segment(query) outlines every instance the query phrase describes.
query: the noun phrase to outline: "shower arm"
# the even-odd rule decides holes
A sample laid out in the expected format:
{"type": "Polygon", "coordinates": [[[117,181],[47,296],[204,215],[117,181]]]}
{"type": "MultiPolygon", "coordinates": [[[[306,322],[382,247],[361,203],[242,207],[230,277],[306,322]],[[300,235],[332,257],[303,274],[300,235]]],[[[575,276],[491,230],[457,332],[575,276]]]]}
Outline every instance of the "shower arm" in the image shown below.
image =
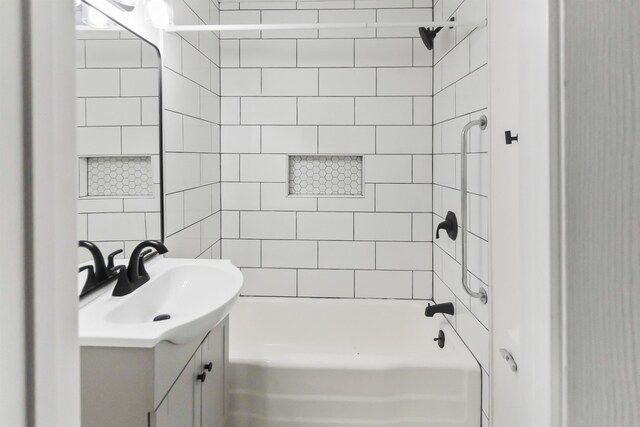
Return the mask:
{"type": "Polygon", "coordinates": [[[481,130],[485,130],[487,126],[487,117],[484,115],[477,120],[471,122],[464,126],[462,131],[461,144],[461,201],[462,255],[462,284],[465,291],[471,296],[479,299],[485,305],[488,301],[488,295],[484,288],[480,287],[478,292],[471,290],[468,285],[467,281],[467,191],[467,162],[468,140],[468,134],[471,128],[478,126],[481,130]]]}
{"type": "Polygon", "coordinates": [[[235,31],[265,31],[274,30],[333,29],[355,29],[421,27],[431,28],[444,27],[460,27],[467,28],[486,27],[487,23],[486,19],[480,20],[459,22],[453,21],[413,22],[369,22],[319,23],[271,24],[237,24],[215,25],[174,25],[170,26],[165,30],[168,32],[205,32],[214,31],[218,32],[235,31]]]}

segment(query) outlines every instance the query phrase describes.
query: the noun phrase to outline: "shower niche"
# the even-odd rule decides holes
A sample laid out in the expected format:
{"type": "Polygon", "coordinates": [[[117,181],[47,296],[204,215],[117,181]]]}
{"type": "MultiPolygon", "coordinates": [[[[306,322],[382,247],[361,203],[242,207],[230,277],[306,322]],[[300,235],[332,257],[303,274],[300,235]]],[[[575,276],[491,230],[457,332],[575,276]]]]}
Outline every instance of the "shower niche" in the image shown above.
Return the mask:
{"type": "Polygon", "coordinates": [[[115,156],[79,157],[79,198],[91,197],[96,198],[107,197],[140,198],[154,197],[154,176],[151,156],[115,156]]]}
{"type": "Polygon", "coordinates": [[[327,197],[363,197],[363,155],[290,155],[288,159],[288,196],[327,197]]]}

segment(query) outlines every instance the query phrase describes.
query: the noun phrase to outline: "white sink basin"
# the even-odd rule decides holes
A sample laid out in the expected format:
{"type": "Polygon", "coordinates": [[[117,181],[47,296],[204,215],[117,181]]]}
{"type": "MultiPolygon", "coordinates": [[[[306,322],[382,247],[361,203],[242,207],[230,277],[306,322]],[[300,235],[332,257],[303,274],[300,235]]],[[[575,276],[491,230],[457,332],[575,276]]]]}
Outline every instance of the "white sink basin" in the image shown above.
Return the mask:
{"type": "Polygon", "coordinates": [[[228,261],[220,260],[193,260],[164,258],[151,263],[146,267],[152,279],[130,294],[122,297],[112,297],[111,293],[115,283],[106,287],[103,293],[81,308],[79,314],[79,336],[81,346],[153,347],[163,340],[178,344],[183,344],[209,331],[227,315],[239,296],[243,281],[241,272],[228,261]],[[159,315],[170,315],[168,320],[153,321],[159,315]]]}

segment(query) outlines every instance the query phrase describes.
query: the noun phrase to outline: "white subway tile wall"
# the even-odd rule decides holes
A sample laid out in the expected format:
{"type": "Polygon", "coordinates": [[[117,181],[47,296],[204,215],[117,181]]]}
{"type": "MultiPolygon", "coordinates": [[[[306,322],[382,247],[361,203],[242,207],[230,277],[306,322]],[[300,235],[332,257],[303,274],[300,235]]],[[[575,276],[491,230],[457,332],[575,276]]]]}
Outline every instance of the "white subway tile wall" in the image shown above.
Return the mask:
{"type": "MultiPolygon", "coordinates": [[[[433,206],[432,234],[449,210],[457,214],[460,223],[461,142],[461,131],[465,124],[483,114],[488,115],[491,127],[491,118],[488,113],[487,28],[458,28],[450,31],[444,30],[435,38],[433,74],[433,206]]],[[[489,339],[488,306],[468,296],[461,286],[461,258],[460,237],[454,242],[441,233],[441,238],[433,241],[433,297],[436,303],[454,302],[456,314],[450,318],[451,323],[481,365],[483,372],[483,426],[488,424],[490,416],[488,407],[489,349],[489,339]]],[[[468,284],[476,291],[483,286],[489,295],[489,305],[492,300],[488,277],[489,262],[488,253],[488,217],[489,130],[481,132],[475,128],[470,135],[468,163],[468,284]]],[[[445,20],[455,16],[457,21],[485,19],[487,14],[487,0],[435,0],[434,5],[434,20],[445,20]]]]}
{"type": "MultiPolygon", "coordinates": [[[[461,286],[459,240],[433,239],[435,228],[449,210],[460,213],[460,132],[465,123],[487,111],[487,29],[447,28],[437,35],[433,52],[425,49],[416,29],[403,29],[349,29],[261,31],[224,33],[221,41],[215,33],[167,34],[164,49],[165,224],[171,256],[228,258],[244,271],[244,295],[358,298],[416,298],[455,303],[457,314],[449,319],[483,368],[483,424],[488,420],[488,307],[466,296],[461,286]],[[289,155],[330,155],[363,156],[362,195],[353,197],[290,197],[287,190],[289,155]]],[[[81,154],[92,154],[98,145],[105,154],[144,154],[154,136],[144,131],[113,132],[114,123],[124,119],[139,127],[155,125],[150,76],[135,72],[113,73],[113,51],[124,52],[133,69],[151,57],[132,48],[130,40],[84,40],[76,62],[88,70],[78,82],[103,82],[98,88],[83,83],[78,101],[79,143],[81,154]],[[132,99],[115,102],[116,88],[132,99]],[[108,112],[98,118],[90,112],[108,112]]],[[[224,4],[223,12],[215,0],[174,0],[176,24],[383,22],[403,20],[477,20],[486,18],[486,0],[383,0],[304,2],[249,2],[224,4]]],[[[486,288],[492,302],[488,277],[488,132],[471,131],[469,166],[469,282],[472,289],[486,288]]],[[[129,215],[123,224],[107,224],[131,231],[157,223],[159,214],[140,214],[136,204],[119,200],[82,200],[79,227],[81,237],[112,221],[101,213],[118,212],[129,215]]],[[[129,242],[108,242],[105,247],[129,249],[129,242]]]]}
{"type": "MultiPolygon", "coordinates": [[[[221,43],[222,145],[222,257],[234,260],[250,277],[244,295],[327,297],[432,298],[432,187],[432,56],[421,43],[417,28],[399,30],[383,29],[280,30],[225,33],[221,43]],[[359,184],[350,191],[319,186],[315,178],[296,169],[305,158],[311,162],[324,155],[335,162],[358,163],[349,178],[359,184]]],[[[224,5],[220,23],[312,23],[414,21],[432,19],[431,2],[358,0],[354,2],[245,3],[224,5]]],[[[347,175],[338,170],[338,181],[344,184],[347,175]]]]}
{"type": "MultiPolygon", "coordinates": [[[[221,173],[228,177],[238,178],[240,157],[236,156],[221,167],[220,152],[229,152],[221,141],[221,81],[229,93],[239,96],[250,95],[260,87],[260,81],[255,81],[255,73],[261,71],[248,69],[236,74],[220,72],[220,51],[233,51],[234,47],[221,43],[216,33],[166,33],[164,39],[163,66],[165,191],[165,213],[166,243],[171,257],[198,258],[220,258],[221,249],[221,173]]],[[[219,24],[220,11],[217,0],[173,0],[175,24],[219,24]]],[[[236,130],[229,140],[238,141],[233,147],[244,148],[233,152],[252,152],[252,147],[256,140],[252,135],[251,127],[236,130]]],[[[228,246],[228,256],[250,266],[252,259],[256,259],[255,248],[228,246]]],[[[227,116],[228,121],[239,121],[240,98],[227,98],[239,113],[227,116]]],[[[240,201],[245,194],[228,193],[240,201]]],[[[233,112],[233,107],[225,106],[228,113],[233,112]]]]}
{"type": "MultiPolygon", "coordinates": [[[[107,254],[119,249],[124,251],[118,258],[128,256],[131,248],[141,240],[161,238],[160,209],[162,195],[160,189],[160,149],[158,107],[159,61],[155,50],[145,42],[125,31],[104,32],[96,31],[77,32],[76,48],[78,189],[78,239],[94,241],[107,254]]],[[[79,263],[92,259],[88,251],[81,248],[78,252],[79,263]]]]}

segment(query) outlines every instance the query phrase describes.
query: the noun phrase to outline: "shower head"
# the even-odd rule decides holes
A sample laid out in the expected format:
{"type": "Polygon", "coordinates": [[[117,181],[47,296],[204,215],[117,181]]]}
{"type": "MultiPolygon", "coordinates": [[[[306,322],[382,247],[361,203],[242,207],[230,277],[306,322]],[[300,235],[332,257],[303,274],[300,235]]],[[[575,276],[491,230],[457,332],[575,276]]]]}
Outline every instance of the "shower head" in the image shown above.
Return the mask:
{"type": "Polygon", "coordinates": [[[440,29],[434,30],[427,29],[424,27],[419,27],[419,33],[422,40],[428,50],[432,50],[434,46],[434,39],[437,33],[440,29]]]}
{"type": "MultiPolygon", "coordinates": [[[[434,40],[436,36],[444,27],[440,27],[433,29],[428,29],[424,27],[419,27],[419,33],[422,40],[428,50],[432,50],[434,46],[434,40]]],[[[456,17],[453,17],[448,20],[454,22],[456,17]]],[[[448,27],[451,29],[452,27],[448,27]]]]}

